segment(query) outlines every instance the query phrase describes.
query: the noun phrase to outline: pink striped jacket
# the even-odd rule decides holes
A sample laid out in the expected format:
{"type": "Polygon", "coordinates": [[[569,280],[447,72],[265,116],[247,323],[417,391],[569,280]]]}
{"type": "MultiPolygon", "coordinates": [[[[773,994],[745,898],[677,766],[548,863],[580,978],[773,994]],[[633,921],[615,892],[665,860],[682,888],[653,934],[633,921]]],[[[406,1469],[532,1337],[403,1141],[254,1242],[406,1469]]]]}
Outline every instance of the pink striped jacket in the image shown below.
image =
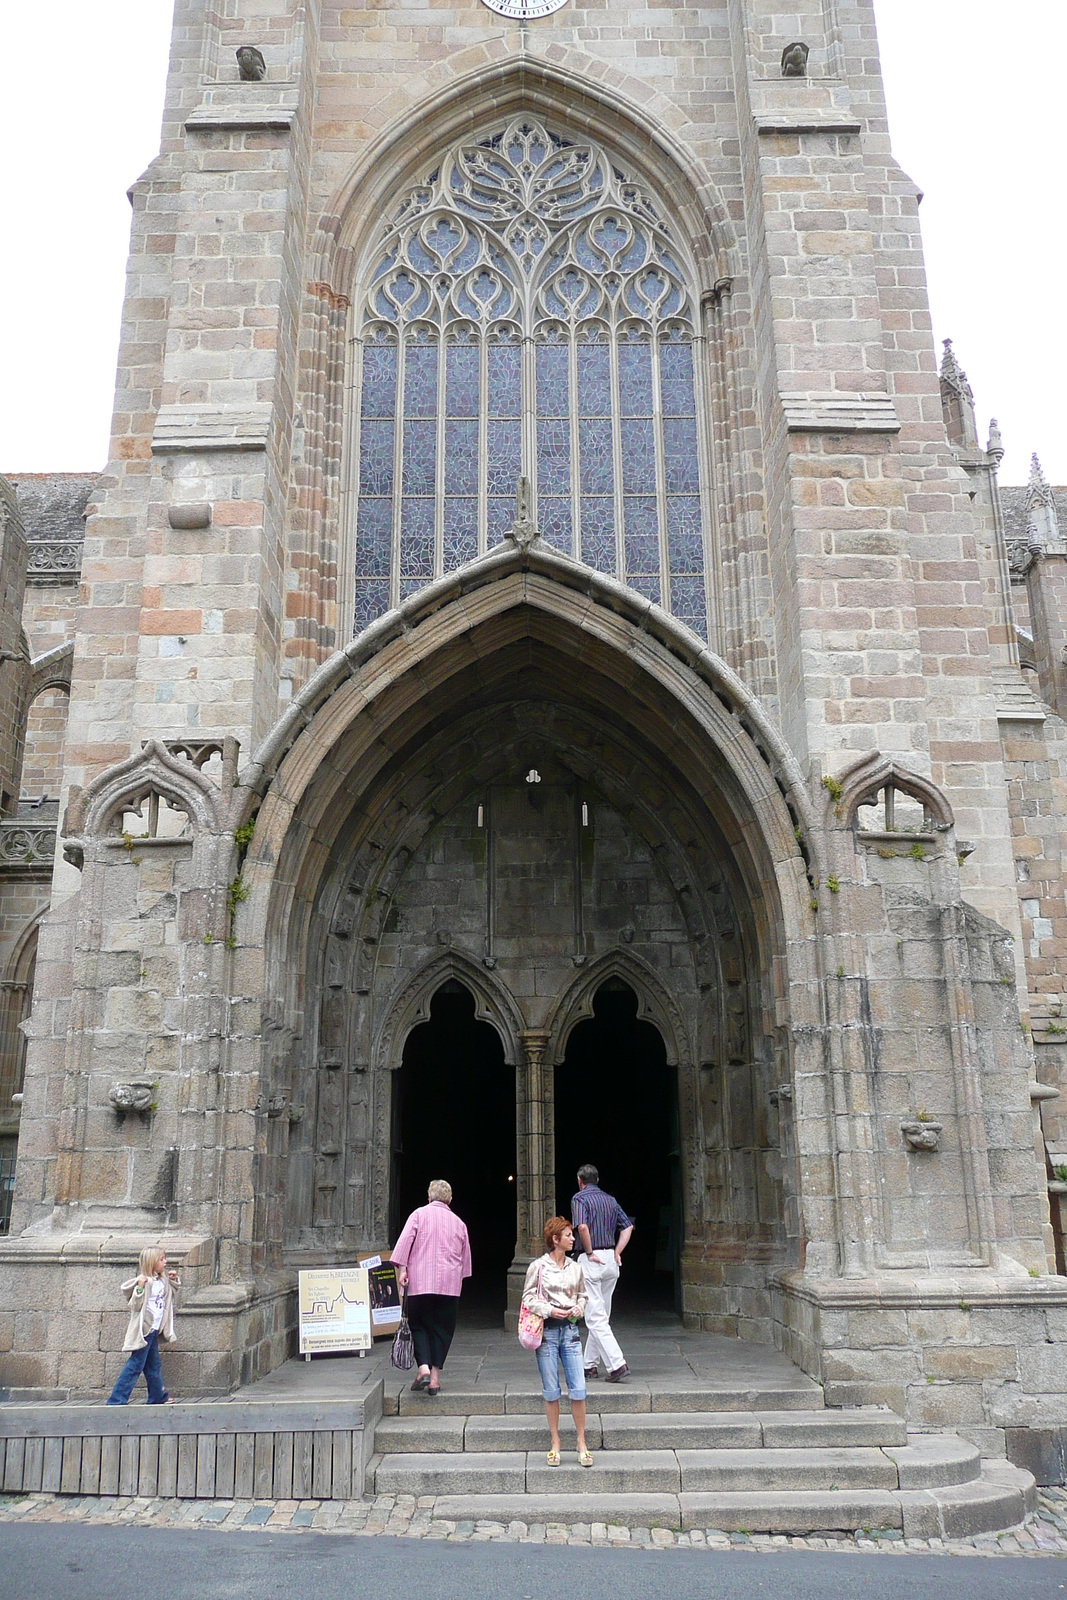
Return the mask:
{"type": "Polygon", "coordinates": [[[408,1273],[408,1292],[413,1295],[432,1294],[459,1296],[463,1279],[471,1276],[472,1268],[469,1240],[466,1226],[443,1201],[434,1201],[410,1214],[391,1254],[391,1261],[398,1266],[406,1266],[408,1273]]]}

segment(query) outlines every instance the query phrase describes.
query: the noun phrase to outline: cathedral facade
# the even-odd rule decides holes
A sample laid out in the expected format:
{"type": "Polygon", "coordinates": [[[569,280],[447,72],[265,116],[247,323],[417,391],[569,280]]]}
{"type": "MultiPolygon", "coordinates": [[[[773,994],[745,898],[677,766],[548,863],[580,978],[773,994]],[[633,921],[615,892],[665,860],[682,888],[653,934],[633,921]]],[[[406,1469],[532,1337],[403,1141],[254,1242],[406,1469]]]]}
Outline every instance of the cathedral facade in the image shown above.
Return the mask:
{"type": "Polygon", "coordinates": [[[430,1177],[449,1177],[475,1243],[475,1295],[507,1317],[545,1218],[568,1207],[576,1165],[591,1159],[634,1217],[632,1292],[701,1328],[778,1346],[823,1383],[830,1404],[887,1401],[918,1426],[962,1426],[995,1455],[1021,1430],[1067,1428],[1064,1061],[1067,940],[1067,544],[1038,466],[1025,493],[998,489],[999,437],[979,443],[970,388],[950,346],[939,366],[930,332],[914,184],[891,157],[871,0],[726,0],[647,7],[498,0],[361,9],[327,0],[177,0],[161,152],[132,190],[133,228],[109,463],[84,490],[84,546],[73,482],[18,480],[5,491],[2,874],[4,1105],[0,1133],[17,1152],[8,1233],[0,1242],[0,1380],[10,1395],[102,1392],[118,1367],[114,1281],[136,1244],[163,1237],[187,1284],[175,1381],[214,1394],[276,1366],[293,1348],[295,1271],[386,1247],[430,1177]]]}

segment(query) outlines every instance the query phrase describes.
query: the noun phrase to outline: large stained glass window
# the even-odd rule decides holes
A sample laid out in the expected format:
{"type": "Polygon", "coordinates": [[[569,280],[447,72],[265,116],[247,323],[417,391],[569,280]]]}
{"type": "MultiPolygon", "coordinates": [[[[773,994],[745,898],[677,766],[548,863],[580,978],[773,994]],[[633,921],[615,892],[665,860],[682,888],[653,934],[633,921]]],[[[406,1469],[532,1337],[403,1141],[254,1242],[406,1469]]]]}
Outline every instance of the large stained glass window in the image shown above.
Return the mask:
{"type": "Polygon", "coordinates": [[[511,521],[518,475],[531,479],[536,523],[545,542],[665,606],[706,639],[707,611],[692,298],[681,254],[657,202],[594,142],[561,137],[530,118],[458,145],[409,192],[383,227],[358,325],[355,630],[433,579],[501,542],[511,521]]]}

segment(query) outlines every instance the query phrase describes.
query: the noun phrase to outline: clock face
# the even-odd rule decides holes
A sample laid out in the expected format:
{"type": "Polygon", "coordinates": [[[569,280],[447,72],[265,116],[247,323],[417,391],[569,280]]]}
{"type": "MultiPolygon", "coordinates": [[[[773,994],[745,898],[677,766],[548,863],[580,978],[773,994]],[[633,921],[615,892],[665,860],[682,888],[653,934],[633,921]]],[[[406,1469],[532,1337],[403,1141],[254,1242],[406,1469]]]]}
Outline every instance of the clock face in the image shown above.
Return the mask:
{"type": "Polygon", "coordinates": [[[491,10],[505,16],[522,20],[538,19],[549,15],[562,8],[568,0],[483,0],[484,4],[491,10]]]}

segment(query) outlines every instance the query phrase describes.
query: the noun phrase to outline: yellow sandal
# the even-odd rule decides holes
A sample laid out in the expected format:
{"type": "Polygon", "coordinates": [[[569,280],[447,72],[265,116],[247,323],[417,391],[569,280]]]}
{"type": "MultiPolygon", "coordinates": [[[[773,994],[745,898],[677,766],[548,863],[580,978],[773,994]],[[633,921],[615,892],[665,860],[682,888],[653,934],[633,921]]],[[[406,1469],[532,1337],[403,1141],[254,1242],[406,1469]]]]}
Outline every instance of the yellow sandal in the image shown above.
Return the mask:
{"type": "Polygon", "coordinates": [[[578,1451],[578,1460],[580,1465],[584,1468],[591,1468],[594,1464],[592,1455],[588,1450],[578,1451]]]}
{"type": "Polygon", "coordinates": [[[561,1460],[560,1452],[556,1450],[548,1450],[546,1459],[548,1467],[559,1467],[561,1460]]]}

